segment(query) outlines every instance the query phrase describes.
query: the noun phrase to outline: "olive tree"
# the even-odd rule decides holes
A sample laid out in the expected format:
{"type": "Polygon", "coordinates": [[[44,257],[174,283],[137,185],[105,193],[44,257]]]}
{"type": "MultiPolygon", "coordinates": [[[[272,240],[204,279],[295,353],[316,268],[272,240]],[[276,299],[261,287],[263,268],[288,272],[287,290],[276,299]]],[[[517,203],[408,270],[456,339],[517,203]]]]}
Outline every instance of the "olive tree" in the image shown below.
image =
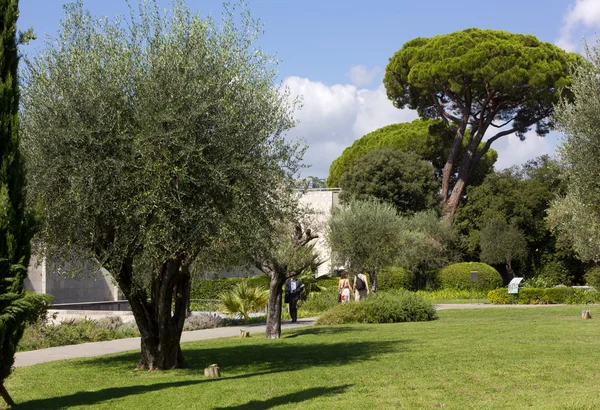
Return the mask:
{"type": "Polygon", "coordinates": [[[597,80],[600,75],[600,48],[597,43],[596,47],[586,47],[587,60],[574,71],[572,90],[574,96],[572,100],[563,99],[556,107],[555,119],[558,129],[564,133],[564,139],[561,148],[561,158],[565,165],[567,180],[567,193],[565,197],[556,199],[551,205],[548,218],[551,228],[558,234],[561,241],[570,243],[581,258],[586,261],[592,260],[596,262],[600,261],[600,179],[600,138],[598,132],[600,128],[600,85],[597,80]]]}
{"type": "Polygon", "coordinates": [[[506,267],[506,271],[505,282],[508,282],[515,277],[512,266],[513,261],[523,261],[527,255],[527,241],[524,232],[512,223],[508,223],[503,219],[489,219],[481,229],[480,236],[480,246],[481,250],[480,257],[483,262],[494,264],[504,263],[506,267]]]}
{"type": "Polygon", "coordinates": [[[328,223],[326,234],[327,242],[331,248],[333,264],[355,271],[364,268],[369,272],[373,290],[377,291],[377,273],[383,268],[392,265],[396,257],[399,236],[401,225],[401,220],[394,205],[373,199],[365,200],[351,200],[342,208],[334,209],[328,223]]]}
{"type": "Polygon", "coordinates": [[[473,176],[478,164],[498,139],[514,134],[523,140],[527,131],[534,127],[537,134],[542,136],[548,133],[552,124],[550,120],[555,104],[570,82],[569,67],[582,59],[578,54],[566,52],[551,43],[542,42],[532,35],[513,34],[503,31],[470,29],[428,38],[416,38],[406,43],[392,57],[387,67],[384,82],[388,96],[397,108],[409,107],[418,110],[420,116],[427,118],[440,118],[456,129],[451,148],[445,159],[441,191],[444,218],[452,219],[461,201],[463,193],[473,176]],[[466,136],[468,141],[465,148],[461,147],[466,136]]]}
{"type": "Polygon", "coordinates": [[[293,126],[294,104],[276,87],[276,60],[253,46],[261,29],[243,9],[227,8],[220,24],[192,13],[182,0],[174,0],[171,12],[162,12],[155,2],[142,2],[127,20],[95,19],[80,2],[68,5],[56,40],[46,42],[45,49],[29,63],[25,74],[23,106],[23,137],[31,183],[30,204],[43,211],[44,223],[38,239],[48,257],[62,261],[91,258],[110,272],[130,304],[141,335],[140,369],[169,369],[184,365],[179,343],[190,296],[190,264],[195,260],[215,262],[213,253],[229,248],[244,251],[281,216],[282,203],[290,201],[291,176],[296,172],[302,151],[284,139],[285,132],[293,126]]]}
{"type": "Polygon", "coordinates": [[[267,315],[265,336],[269,339],[279,338],[281,334],[281,320],[283,296],[283,285],[290,276],[290,272],[295,272],[298,276],[309,271],[315,272],[318,266],[322,263],[315,249],[315,241],[318,237],[315,227],[311,222],[305,211],[286,221],[274,225],[272,231],[264,245],[257,248],[254,260],[254,264],[258,269],[269,277],[269,297],[267,305],[267,315]]]}

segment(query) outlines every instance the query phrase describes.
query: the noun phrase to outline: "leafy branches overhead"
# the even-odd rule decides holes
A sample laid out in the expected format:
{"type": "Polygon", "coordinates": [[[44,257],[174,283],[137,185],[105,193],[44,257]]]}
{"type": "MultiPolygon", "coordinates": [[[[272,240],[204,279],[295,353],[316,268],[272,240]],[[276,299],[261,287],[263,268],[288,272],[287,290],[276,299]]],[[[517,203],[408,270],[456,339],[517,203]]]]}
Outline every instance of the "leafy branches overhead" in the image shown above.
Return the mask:
{"type": "Polygon", "coordinates": [[[600,182],[600,141],[598,133],[600,126],[600,85],[598,79],[600,72],[600,50],[597,43],[596,47],[586,48],[587,62],[574,70],[572,90],[574,97],[573,101],[564,99],[557,105],[555,119],[558,129],[566,135],[561,150],[562,158],[566,165],[567,181],[567,197],[553,201],[548,217],[550,225],[558,234],[562,242],[570,242],[583,260],[600,261],[600,182]]]}
{"type": "Polygon", "coordinates": [[[192,13],[182,0],[174,0],[172,10],[164,13],[154,1],[142,2],[129,19],[115,22],[93,17],[80,2],[65,6],[66,14],[56,42],[48,42],[40,55],[29,62],[24,84],[23,125],[31,182],[31,204],[38,202],[45,213],[40,239],[49,255],[62,260],[73,258],[73,248],[94,257],[111,272],[131,304],[142,335],[142,367],[163,369],[182,365],[178,342],[189,297],[190,264],[196,259],[207,261],[198,265],[215,266],[231,249],[247,255],[257,241],[282,214],[291,200],[291,176],[297,171],[302,149],[285,141],[283,134],[295,124],[292,115],[295,106],[276,88],[277,61],[253,46],[263,28],[243,8],[227,7],[220,24],[192,13]],[[154,345],[176,341],[176,347],[154,345]]]}
{"type": "Polygon", "coordinates": [[[471,29],[429,38],[417,38],[408,42],[391,58],[386,70],[384,81],[388,96],[397,108],[409,107],[417,110],[423,118],[440,118],[457,128],[444,169],[442,190],[444,213],[449,219],[454,215],[462,194],[470,179],[477,164],[496,140],[510,134],[524,138],[526,132],[533,126],[539,135],[546,135],[551,125],[549,118],[554,109],[553,105],[562,94],[567,95],[566,87],[572,82],[567,72],[571,65],[582,60],[577,54],[565,52],[553,44],[541,42],[536,37],[493,30],[471,29]],[[471,130],[465,150],[459,157],[459,151],[467,130],[471,130]],[[451,184],[453,168],[460,163],[456,183],[451,184]],[[497,130],[481,145],[484,136],[489,128],[497,130]]]}

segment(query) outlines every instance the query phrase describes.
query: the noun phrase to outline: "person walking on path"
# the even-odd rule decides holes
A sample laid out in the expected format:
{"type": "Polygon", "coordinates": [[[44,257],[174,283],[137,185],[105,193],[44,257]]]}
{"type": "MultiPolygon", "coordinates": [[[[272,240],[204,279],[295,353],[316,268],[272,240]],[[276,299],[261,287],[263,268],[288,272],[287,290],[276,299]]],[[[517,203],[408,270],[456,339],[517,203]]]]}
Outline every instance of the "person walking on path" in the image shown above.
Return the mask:
{"type": "Polygon", "coordinates": [[[355,291],[355,301],[358,301],[362,299],[366,298],[369,293],[369,285],[367,276],[365,273],[365,269],[361,268],[360,272],[355,276],[354,280],[353,287],[355,291]]]}
{"type": "Polygon", "coordinates": [[[341,303],[345,303],[349,301],[350,300],[350,296],[352,292],[352,288],[350,284],[350,282],[348,278],[348,272],[344,271],[341,278],[338,283],[339,300],[341,303]]]}
{"type": "Polygon", "coordinates": [[[300,280],[296,279],[296,273],[291,271],[289,279],[287,279],[285,286],[285,300],[289,305],[289,312],[293,323],[297,322],[297,304],[301,297],[301,293],[304,286],[300,280]]]}

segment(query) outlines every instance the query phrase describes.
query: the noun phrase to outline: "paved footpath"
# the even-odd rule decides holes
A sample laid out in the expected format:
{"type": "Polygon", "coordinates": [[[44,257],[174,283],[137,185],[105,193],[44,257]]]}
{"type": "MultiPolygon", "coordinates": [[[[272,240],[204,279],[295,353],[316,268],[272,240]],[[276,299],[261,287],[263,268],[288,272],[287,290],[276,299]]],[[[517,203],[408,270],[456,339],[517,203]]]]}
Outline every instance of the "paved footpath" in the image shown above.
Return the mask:
{"type": "MultiPolygon", "coordinates": [[[[58,360],[97,356],[134,350],[138,350],[140,346],[140,337],[100,342],[96,342],[49,348],[25,352],[16,353],[14,367],[20,367],[58,360]]],[[[184,332],[182,333],[181,342],[186,342],[238,336],[241,328],[246,328],[252,334],[264,334],[266,325],[251,325],[249,326],[235,326],[184,332]]],[[[527,308],[557,306],[565,305],[503,305],[481,304],[443,304],[435,306],[437,310],[458,309],[503,308],[527,308]]],[[[297,323],[282,322],[282,329],[289,329],[314,325],[315,317],[307,319],[299,319],[297,323]]]]}
{"type": "MultiPolygon", "coordinates": [[[[97,356],[134,350],[139,350],[140,346],[140,337],[134,338],[119,339],[102,342],[94,342],[81,344],[56,347],[16,353],[14,367],[20,367],[58,360],[97,356]]],[[[241,328],[248,330],[252,335],[265,333],[265,325],[251,325],[247,326],[233,326],[184,332],[182,333],[181,342],[186,342],[239,336],[241,328]]],[[[315,318],[309,318],[307,319],[298,319],[297,323],[286,322],[282,322],[282,329],[289,329],[314,325],[315,318]]]]}

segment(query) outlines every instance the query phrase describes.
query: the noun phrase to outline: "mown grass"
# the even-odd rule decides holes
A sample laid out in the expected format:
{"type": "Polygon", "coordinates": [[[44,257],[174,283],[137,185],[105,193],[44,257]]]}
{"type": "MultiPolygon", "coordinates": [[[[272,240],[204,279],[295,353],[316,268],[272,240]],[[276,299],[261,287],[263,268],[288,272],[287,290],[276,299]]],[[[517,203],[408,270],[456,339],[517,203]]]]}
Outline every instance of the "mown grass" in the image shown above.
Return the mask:
{"type": "Polygon", "coordinates": [[[271,409],[440,409],[600,409],[600,323],[598,319],[583,321],[580,316],[581,306],[552,307],[439,311],[440,319],[434,322],[317,327],[286,331],[282,339],[267,341],[258,336],[246,339],[233,338],[183,344],[189,365],[187,369],[151,373],[132,370],[137,358],[135,352],[91,359],[56,362],[16,369],[6,386],[20,406],[16,409],[271,409]],[[208,379],[203,376],[203,367],[213,363],[221,364],[223,372],[222,379],[208,379]]]}

